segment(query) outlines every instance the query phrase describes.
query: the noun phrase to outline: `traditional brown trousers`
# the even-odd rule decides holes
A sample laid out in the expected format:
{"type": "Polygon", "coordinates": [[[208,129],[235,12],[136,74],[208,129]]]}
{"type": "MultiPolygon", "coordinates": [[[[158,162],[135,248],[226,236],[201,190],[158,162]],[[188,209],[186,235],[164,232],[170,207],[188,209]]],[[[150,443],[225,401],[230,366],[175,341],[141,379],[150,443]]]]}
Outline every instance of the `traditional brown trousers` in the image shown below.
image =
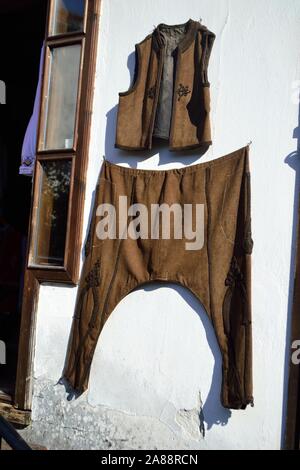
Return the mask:
{"type": "Polygon", "coordinates": [[[179,169],[160,171],[129,169],[105,161],[102,167],[96,194],[96,201],[89,239],[86,245],[86,258],[83,269],[64,376],[74,388],[81,392],[87,388],[91,363],[99,335],[107,319],[118,303],[131,291],[142,284],[158,280],[178,283],[190,289],[203,305],[212,323],[222,355],[223,365],[223,376],[221,400],[224,407],[238,409],[253,403],[252,390],[251,295],[251,269],[250,264],[252,247],[250,209],[250,179],[248,159],[249,148],[245,147],[219,159],[179,169]],[[151,204],[200,204],[204,204],[204,246],[198,250],[186,250],[186,239],[130,239],[99,239],[97,233],[97,207],[104,203],[111,203],[119,210],[119,195],[128,197],[128,204],[141,203],[150,208],[151,204]]]}

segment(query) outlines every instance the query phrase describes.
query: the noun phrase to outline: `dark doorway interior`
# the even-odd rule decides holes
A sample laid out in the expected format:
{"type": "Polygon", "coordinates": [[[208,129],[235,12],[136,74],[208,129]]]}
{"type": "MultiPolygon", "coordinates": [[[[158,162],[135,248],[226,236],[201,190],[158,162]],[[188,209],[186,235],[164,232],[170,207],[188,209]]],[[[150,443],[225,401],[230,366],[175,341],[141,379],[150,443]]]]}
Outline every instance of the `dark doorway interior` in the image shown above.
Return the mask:
{"type": "Polygon", "coordinates": [[[0,400],[9,402],[13,399],[15,387],[22,294],[24,268],[25,260],[31,199],[32,181],[31,177],[20,176],[19,172],[22,144],[27,125],[32,113],[39,71],[40,52],[45,33],[45,29],[47,6],[47,0],[2,0],[0,4],[0,79],[5,83],[6,91],[6,104],[0,104],[0,341],[6,345],[6,363],[2,365],[0,359],[0,400]]]}

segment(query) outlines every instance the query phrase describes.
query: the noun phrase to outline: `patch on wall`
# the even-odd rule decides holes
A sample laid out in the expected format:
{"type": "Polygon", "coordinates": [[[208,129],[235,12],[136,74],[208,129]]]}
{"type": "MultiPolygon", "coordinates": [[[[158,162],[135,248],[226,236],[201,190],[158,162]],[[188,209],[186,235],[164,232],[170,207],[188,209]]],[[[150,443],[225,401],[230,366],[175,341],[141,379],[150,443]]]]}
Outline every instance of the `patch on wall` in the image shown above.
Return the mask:
{"type": "Polygon", "coordinates": [[[201,397],[201,393],[199,392],[198,402],[199,406],[190,410],[186,409],[182,409],[177,412],[175,419],[177,423],[182,429],[188,438],[198,441],[200,439],[205,437],[205,433],[204,418],[202,402],[201,397]]]}

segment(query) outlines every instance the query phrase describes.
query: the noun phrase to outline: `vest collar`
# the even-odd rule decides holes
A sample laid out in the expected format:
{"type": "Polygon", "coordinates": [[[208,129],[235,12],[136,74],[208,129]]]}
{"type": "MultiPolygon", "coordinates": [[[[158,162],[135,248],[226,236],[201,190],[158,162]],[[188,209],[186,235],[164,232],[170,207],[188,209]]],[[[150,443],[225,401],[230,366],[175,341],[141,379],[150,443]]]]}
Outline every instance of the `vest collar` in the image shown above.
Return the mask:
{"type": "Polygon", "coordinates": [[[186,50],[192,43],[198,30],[202,28],[199,22],[194,21],[190,19],[186,23],[178,25],[167,25],[163,23],[159,24],[155,29],[153,33],[153,45],[154,49],[158,51],[163,48],[165,44],[163,36],[160,30],[164,27],[171,28],[181,27],[185,26],[186,31],[184,36],[178,45],[178,49],[182,52],[186,50]]]}

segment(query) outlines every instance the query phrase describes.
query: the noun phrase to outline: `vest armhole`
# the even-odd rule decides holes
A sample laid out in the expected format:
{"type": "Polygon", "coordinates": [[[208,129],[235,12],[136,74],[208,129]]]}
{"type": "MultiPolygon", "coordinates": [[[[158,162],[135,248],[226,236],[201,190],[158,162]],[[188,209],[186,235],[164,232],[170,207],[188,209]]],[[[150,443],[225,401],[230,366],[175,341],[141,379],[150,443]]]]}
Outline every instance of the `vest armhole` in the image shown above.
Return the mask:
{"type": "Polygon", "coordinates": [[[202,31],[202,37],[201,41],[202,45],[202,62],[201,60],[202,66],[202,82],[203,86],[210,86],[210,83],[208,79],[208,67],[212,49],[214,42],[215,38],[215,34],[211,32],[208,30],[204,31],[202,31]]]}
{"type": "Polygon", "coordinates": [[[139,83],[141,74],[141,53],[140,49],[139,44],[135,44],[135,66],[133,78],[132,82],[128,90],[124,92],[119,92],[119,96],[126,96],[130,94],[135,91],[136,88],[139,83]]]}

